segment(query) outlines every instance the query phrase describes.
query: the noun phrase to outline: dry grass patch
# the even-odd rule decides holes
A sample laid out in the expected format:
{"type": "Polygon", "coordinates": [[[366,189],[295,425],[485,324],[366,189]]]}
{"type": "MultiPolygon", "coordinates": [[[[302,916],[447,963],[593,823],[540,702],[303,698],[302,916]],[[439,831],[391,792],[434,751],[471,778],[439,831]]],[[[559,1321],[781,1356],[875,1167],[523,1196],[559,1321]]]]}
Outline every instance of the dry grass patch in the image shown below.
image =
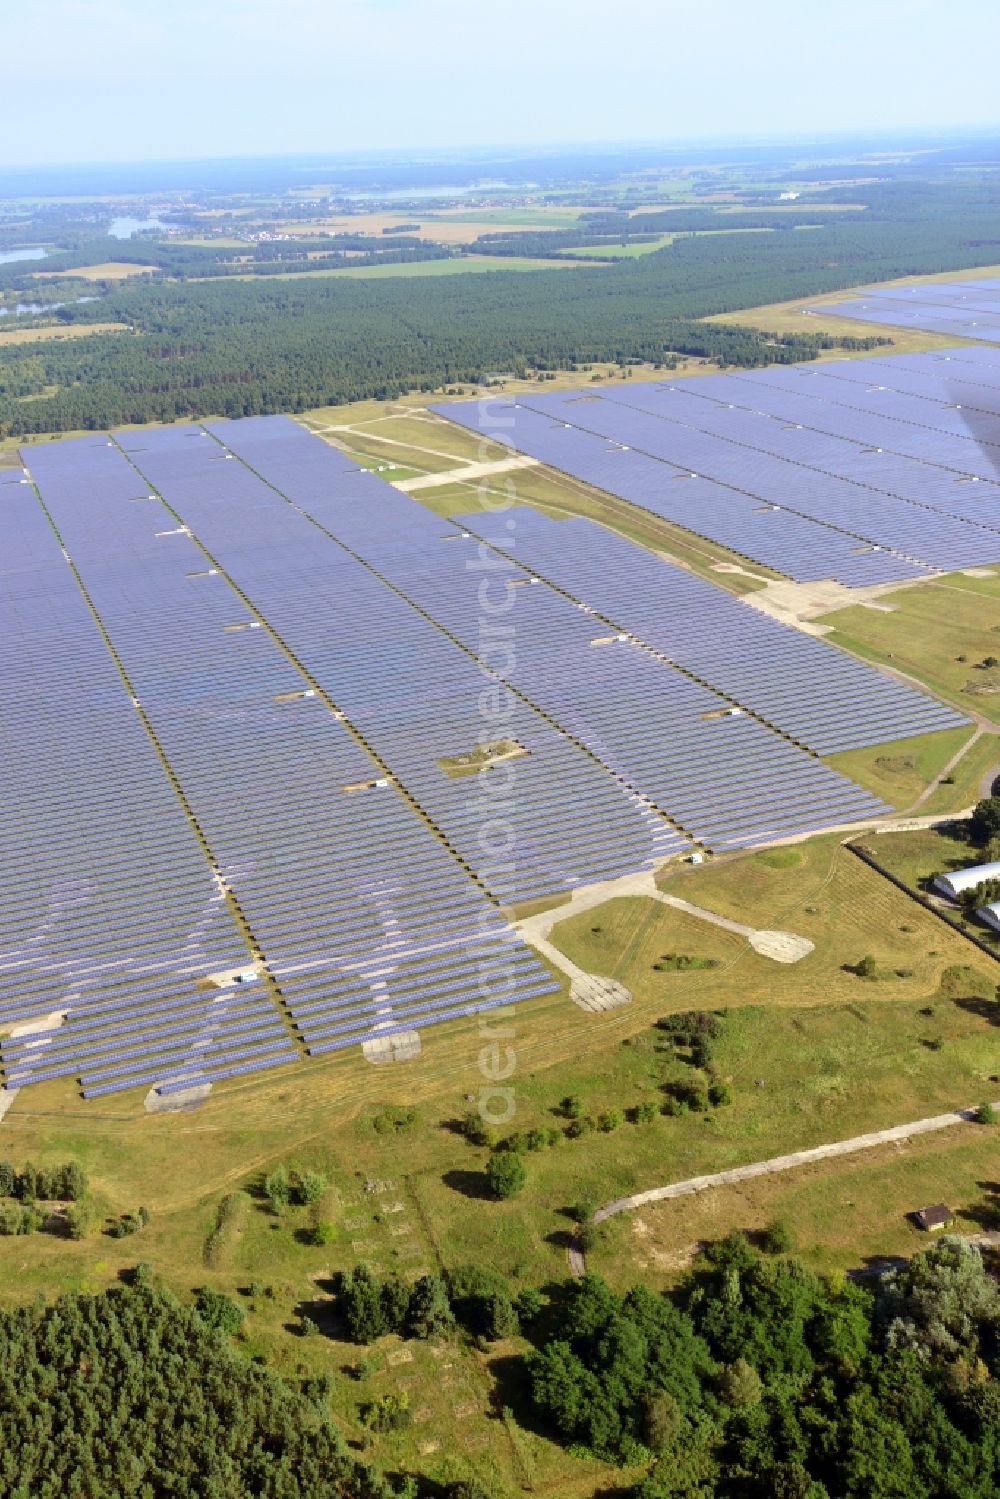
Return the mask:
{"type": "Polygon", "coordinates": [[[108,333],[132,331],[128,325],[115,322],[106,323],[54,325],[45,327],[0,328],[0,345],[15,345],[77,338],[108,333]]]}
{"type": "Polygon", "coordinates": [[[120,280],[157,271],[159,267],[153,264],[145,265],[121,262],[107,262],[64,270],[33,273],[36,279],[79,279],[92,281],[109,280],[120,280]]]}

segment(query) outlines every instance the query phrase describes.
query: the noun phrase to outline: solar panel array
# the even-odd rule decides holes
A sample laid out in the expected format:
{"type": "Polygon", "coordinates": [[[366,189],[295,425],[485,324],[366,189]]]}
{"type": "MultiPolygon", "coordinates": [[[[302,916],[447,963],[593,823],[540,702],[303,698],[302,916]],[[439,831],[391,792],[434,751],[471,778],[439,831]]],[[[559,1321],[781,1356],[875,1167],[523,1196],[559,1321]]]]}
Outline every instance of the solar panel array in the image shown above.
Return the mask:
{"type": "MultiPolygon", "coordinates": [[[[905,580],[1000,558],[1000,497],[995,453],[956,404],[945,373],[938,371],[936,411],[891,390],[893,359],[865,359],[715,376],[496,400],[489,404],[489,435],[797,580],[831,577],[849,586],[905,580]],[[827,393],[830,382],[845,368],[859,372],[874,388],[852,404],[827,393]]],[[[484,422],[481,403],[457,403],[438,410],[478,431],[484,422]]]]}
{"type": "MultiPolygon", "coordinates": [[[[586,747],[632,790],[658,807],[686,834],[717,849],[729,848],[884,812],[885,806],[774,729],[632,639],[620,639],[580,604],[596,602],[589,588],[574,601],[512,562],[505,571],[492,548],[485,568],[481,543],[364,472],[350,473],[342,456],[337,483],[330,484],[329,447],[289,423],[283,439],[274,427],[218,423],[212,429],[263,476],[283,486],[292,499],[470,651],[482,649],[479,606],[470,607],[470,579],[485,578],[504,622],[488,647],[487,660],[506,667],[511,684],[586,747]],[[298,468],[283,455],[288,447],[301,454],[298,468]]],[[[606,538],[617,590],[630,599],[640,578],[648,579],[653,614],[686,615],[697,589],[705,612],[718,600],[722,618],[730,606],[729,597],[586,523],[580,535],[593,541],[595,559],[606,538]]],[[[526,511],[511,511],[488,528],[491,538],[542,573],[549,527],[556,554],[567,528],[526,511]]],[[[896,695],[894,685],[823,646],[819,653],[882,700],[896,695]]],[[[777,643],[795,645],[797,635],[776,624],[777,643]]],[[[898,695],[925,710],[936,706],[905,690],[898,695]]],[[[734,605],[741,623],[769,622],[734,605]]],[[[467,519],[469,529],[481,530],[482,515],[467,519]]],[[[704,611],[697,629],[715,626],[704,611]]]]}
{"type": "MultiPolygon", "coordinates": [[[[274,1008],[236,986],[204,987],[206,976],[248,967],[251,957],[68,565],[28,482],[19,472],[0,481],[0,636],[4,640],[0,837],[4,895],[0,924],[0,1024],[22,1031],[2,1041],[7,1087],[60,1076],[80,1076],[89,1097],[137,1084],[171,1081],[179,1086],[220,1076],[241,1059],[295,1057],[274,1008]]],[[[107,448],[89,439],[85,451],[100,466],[107,448]]]]}
{"type": "MultiPolygon", "coordinates": [[[[116,448],[84,439],[31,449],[32,474],[211,851],[223,886],[233,894],[309,1052],[319,1053],[551,991],[558,987],[411,805],[380,775],[380,770],[199,548],[116,448]]],[[[201,1017],[190,1042],[172,1010],[129,974],[109,1026],[103,1002],[98,1015],[101,1045],[114,1045],[118,1064],[106,1077],[88,1060],[98,1028],[77,1025],[77,1007],[46,1049],[42,1067],[22,1043],[3,1042],[8,1085],[52,1076],[56,1050],[62,1074],[83,1074],[86,1095],[158,1080],[162,1092],[295,1059],[300,1053],[264,982],[231,984],[222,1000],[205,999],[211,1032],[201,1017]],[[173,1066],[172,1050],[195,1048],[196,1068],[173,1066]],[[145,1041],[150,1026],[165,1038],[154,1048],[145,1041]]],[[[197,974],[250,962],[219,891],[53,536],[48,533],[70,592],[87,618],[87,643],[114,678],[115,693],[164,787],[173,821],[188,835],[200,877],[232,931],[233,950],[199,960],[197,974]]],[[[143,826],[124,861],[137,885],[151,867],[147,919],[156,933],[173,896],[173,870],[163,869],[164,890],[157,881],[158,830],[143,826]]],[[[116,728],[115,701],[99,704],[98,743],[116,728]]],[[[63,858],[59,830],[47,832],[53,860],[63,858]]],[[[122,918],[117,890],[106,914],[113,925],[122,918]]],[[[47,526],[29,487],[23,502],[47,526]]],[[[87,857],[100,867],[104,851],[94,840],[87,857]]],[[[88,769],[100,787],[101,760],[88,769]]],[[[24,1007],[17,997],[11,1013],[20,1019],[24,1007]]]]}
{"type": "MultiPolygon", "coordinates": [[[[35,1029],[0,1041],[7,1085],[76,1075],[88,1096],[149,1083],[164,1093],[389,1035],[554,991],[555,981],[504,919],[499,906],[648,867],[697,843],[724,850],[885,812],[878,800],[821,762],[821,755],[962,723],[962,717],[587,521],[557,522],[524,509],[445,522],[283,417],[32,445],[30,478],[16,471],[0,479],[0,625],[6,638],[2,848],[9,891],[2,917],[0,1027],[33,1022],[35,1029]],[[474,771],[477,746],[501,739],[510,753],[474,771]]],[[[810,431],[824,464],[839,467],[869,413],[852,365],[823,366],[830,388],[736,376],[702,381],[698,394],[650,388],[598,400],[599,425],[627,422],[740,450],[802,470],[808,455],[774,434],[810,431]]],[[[935,371],[910,360],[901,370],[891,484],[908,482],[923,432],[946,445],[932,466],[943,475],[967,439],[933,395],[935,371]]],[[[925,504],[842,477],[835,480],[917,515],[990,535],[988,479],[975,475],[987,499],[938,487],[925,504]]],[[[613,463],[635,450],[532,409],[522,419],[613,463]]],[[[963,376],[985,405],[1000,397],[1000,369],[970,362],[963,376]]],[[[842,559],[847,533],[799,515],[842,559]]]]}
{"type": "MultiPolygon", "coordinates": [[[[439,761],[474,751],[484,727],[482,701],[488,685],[476,661],[341,545],[325,534],[242,463],[227,460],[217,444],[194,429],[174,429],[167,433],[144,433],[135,460],[223,566],[451,845],[498,899],[513,903],[652,865],[679,845],[676,832],[611,778],[602,766],[525,701],[514,698],[496,733],[514,737],[526,752],[517,767],[516,794],[502,795],[509,773],[449,776],[439,761]]],[[[394,492],[366,473],[346,474],[330,449],[289,422],[290,446],[315,442],[332,457],[321,484],[349,505],[394,492]]],[[[464,589],[471,618],[479,618],[478,577],[468,577],[464,589]]],[[[365,517],[372,529],[386,523],[375,502],[365,517]]],[[[250,423],[235,424],[241,441],[251,439],[250,423]]],[[[276,447],[277,462],[284,467],[286,443],[276,447]]]]}
{"type": "Polygon", "coordinates": [[[903,328],[912,328],[950,336],[995,342],[1000,342],[1000,279],[983,277],[972,281],[941,282],[909,286],[877,286],[864,289],[857,298],[815,309],[826,316],[831,315],[903,328]]]}
{"type": "MultiPolygon", "coordinates": [[[[525,509],[518,514],[517,551],[525,561],[571,595],[585,601],[613,623],[812,752],[822,756],[960,725],[965,717],[924,694],[892,680],[820,640],[781,624],[742,600],[726,594],[689,572],[670,566],[588,520],[557,521],[525,509]]],[[[482,529],[482,516],[465,517],[467,526],[482,529]]]]}

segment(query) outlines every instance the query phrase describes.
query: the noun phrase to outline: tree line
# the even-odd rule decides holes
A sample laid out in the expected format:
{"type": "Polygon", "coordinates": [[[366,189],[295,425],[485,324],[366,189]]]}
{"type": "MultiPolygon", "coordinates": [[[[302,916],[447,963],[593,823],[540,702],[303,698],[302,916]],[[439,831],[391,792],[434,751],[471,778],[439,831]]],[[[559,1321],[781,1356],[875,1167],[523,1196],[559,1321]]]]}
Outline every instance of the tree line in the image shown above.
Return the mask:
{"type": "MultiPolygon", "coordinates": [[[[646,361],[661,365],[679,353],[743,368],[812,358],[830,341],[803,334],[792,337],[700,319],[736,309],[839,290],[870,280],[991,263],[1000,257],[1000,189],[993,186],[893,183],[861,213],[826,213],[822,226],[804,233],[695,235],[639,258],[587,269],[372,280],[325,277],[191,280],[145,277],[112,285],[97,302],[63,308],[56,316],[81,328],[95,322],[122,322],[133,332],[0,348],[0,433],[20,435],[203,415],[242,416],[427,391],[474,382],[487,373],[577,368],[589,362],[646,361]]],[[[146,244],[117,254],[164,257],[184,248],[146,244]]]]}
{"type": "Polygon", "coordinates": [[[959,1238],[945,1238],[870,1284],[819,1276],[787,1252],[790,1236],[785,1225],[775,1225],[757,1250],[741,1232],[715,1243],[675,1292],[659,1294],[640,1284],[620,1294],[594,1274],[514,1297],[497,1271],[468,1266],[448,1276],[426,1276],[412,1288],[393,1278],[381,1281],[363,1267],[340,1276],[335,1290],[348,1335],[362,1344],[391,1331],[405,1337],[443,1337],[460,1328],[482,1345],[523,1332],[530,1346],[518,1359],[517,1383],[527,1391],[523,1414],[572,1451],[644,1470],[632,1499],[993,1499],[1000,1486],[1000,1291],[977,1249],[959,1238]]]}

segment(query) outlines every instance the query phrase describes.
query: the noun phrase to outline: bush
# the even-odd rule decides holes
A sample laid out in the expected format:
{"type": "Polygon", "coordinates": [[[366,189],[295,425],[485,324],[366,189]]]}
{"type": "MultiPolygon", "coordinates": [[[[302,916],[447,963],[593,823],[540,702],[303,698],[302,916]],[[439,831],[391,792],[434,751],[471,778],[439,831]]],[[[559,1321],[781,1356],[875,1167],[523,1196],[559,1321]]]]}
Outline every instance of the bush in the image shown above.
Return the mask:
{"type": "Polygon", "coordinates": [[[648,1123],[658,1117],[660,1111],[655,1101],[651,1100],[644,1100],[635,1108],[635,1119],[636,1123],[648,1123]]]}
{"type": "Polygon", "coordinates": [[[375,1132],[380,1135],[387,1134],[402,1133],[414,1127],[419,1122],[419,1116],[416,1110],[389,1106],[385,1106],[372,1118],[372,1126],[375,1132]]]}
{"type": "Polygon", "coordinates": [[[451,1273],[448,1279],[450,1298],[456,1316],[463,1326],[475,1336],[491,1341],[515,1335],[519,1329],[518,1315],[511,1298],[508,1283],[500,1273],[490,1267],[467,1265],[451,1273]]]}
{"type": "Polygon", "coordinates": [[[712,1107],[719,1107],[726,1106],[732,1103],[733,1096],[731,1086],[723,1080],[715,1080],[708,1087],[708,1100],[712,1107]]]}
{"type": "Polygon", "coordinates": [[[991,1103],[987,1102],[983,1102],[978,1107],[975,1114],[975,1121],[980,1124],[985,1125],[993,1125],[997,1123],[997,1111],[991,1103]]]}
{"type": "Polygon", "coordinates": [[[498,1151],[491,1155],[487,1168],[487,1176],[490,1188],[496,1198],[503,1200],[511,1198],[524,1188],[527,1178],[527,1172],[523,1159],[519,1154],[508,1151],[498,1151]]]}
{"type": "Polygon", "coordinates": [[[763,1231],[760,1237],[761,1246],[767,1254],[778,1255],[788,1254],[792,1251],[794,1242],[790,1227],[784,1219],[777,1218],[770,1221],[763,1231]]]}
{"type": "Polygon", "coordinates": [[[584,1105],[582,1100],[579,1095],[567,1095],[561,1102],[561,1110],[564,1116],[569,1119],[578,1119],[583,1115],[584,1109],[584,1105]]]}
{"type": "Polygon", "coordinates": [[[443,1335],[451,1331],[454,1325],[454,1319],[445,1283],[441,1276],[433,1274],[423,1276],[415,1283],[409,1295],[405,1326],[408,1336],[425,1339],[443,1335]]]}
{"type": "Polygon", "coordinates": [[[71,1239],[78,1240],[84,1238],[92,1223],[92,1215],[89,1204],[83,1201],[71,1201],[67,1207],[64,1216],[64,1224],[66,1233],[71,1239]]]}
{"type": "Polygon", "coordinates": [[[622,1110],[614,1108],[604,1112],[599,1116],[598,1124],[601,1131],[607,1133],[613,1132],[625,1122],[625,1116],[622,1110]]]}
{"type": "Polygon", "coordinates": [[[875,958],[869,954],[861,958],[855,965],[854,969],[855,973],[859,978],[866,979],[874,979],[877,975],[877,964],[875,958]]]}
{"type": "Polygon", "coordinates": [[[333,1243],[336,1237],[335,1225],[330,1220],[319,1220],[308,1230],[308,1241],[312,1246],[322,1247],[333,1243]]]}
{"type": "Polygon", "coordinates": [[[227,1295],[210,1287],[200,1287],[195,1292],[195,1308],[204,1323],[214,1330],[232,1334],[237,1332],[243,1323],[245,1311],[237,1302],[227,1295]]]}
{"type": "Polygon", "coordinates": [[[597,1244],[599,1229],[591,1218],[581,1224],[577,1231],[576,1237],[579,1248],[585,1254],[591,1252],[597,1244]]]}
{"type": "Polygon", "coordinates": [[[495,1131],[488,1126],[478,1110],[473,1110],[466,1113],[462,1122],[462,1132],[469,1142],[476,1146],[492,1148],[495,1143],[495,1131]]]}
{"type": "Polygon", "coordinates": [[[42,1226],[42,1215],[31,1205],[21,1205],[11,1202],[2,1202],[0,1206],[0,1236],[17,1236],[29,1234],[42,1226]]]}
{"type": "Polygon", "coordinates": [[[311,1206],[317,1203],[326,1189],[327,1183],[326,1178],[320,1173],[313,1171],[306,1171],[297,1175],[293,1191],[294,1200],[298,1205],[311,1206]]]}
{"type": "Polygon", "coordinates": [[[390,1392],[361,1407],[361,1421],[369,1430],[380,1433],[402,1430],[412,1422],[407,1394],[390,1392]]]}
{"type": "Polygon", "coordinates": [[[287,1170],[282,1164],[264,1177],[263,1189],[272,1210],[278,1214],[282,1213],[290,1201],[291,1188],[287,1170]]]}

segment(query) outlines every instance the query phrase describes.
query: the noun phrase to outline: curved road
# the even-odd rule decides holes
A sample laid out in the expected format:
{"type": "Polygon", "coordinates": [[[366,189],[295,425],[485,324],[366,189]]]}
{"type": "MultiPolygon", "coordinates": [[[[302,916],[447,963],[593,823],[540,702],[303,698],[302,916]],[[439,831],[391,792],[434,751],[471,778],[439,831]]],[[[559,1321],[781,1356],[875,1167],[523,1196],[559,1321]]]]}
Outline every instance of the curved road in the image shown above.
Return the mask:
{"type": "MultiPolygon", "coordinates": [[[[756,1178],[790,1170],[819,1161],[847,1155],[973,1121],[977,1109],[973,1107],[815,1147],[724,1171],[658,1187],[618,1199],[597,1210],[593,1222],[598,1223],[618,1214],[652,1203],[691,1195],[718,1186],[735,1184],[756,1178]]],[[[1000,1102],[993,1106],[1000,1112],[1000,1102]]]]}

